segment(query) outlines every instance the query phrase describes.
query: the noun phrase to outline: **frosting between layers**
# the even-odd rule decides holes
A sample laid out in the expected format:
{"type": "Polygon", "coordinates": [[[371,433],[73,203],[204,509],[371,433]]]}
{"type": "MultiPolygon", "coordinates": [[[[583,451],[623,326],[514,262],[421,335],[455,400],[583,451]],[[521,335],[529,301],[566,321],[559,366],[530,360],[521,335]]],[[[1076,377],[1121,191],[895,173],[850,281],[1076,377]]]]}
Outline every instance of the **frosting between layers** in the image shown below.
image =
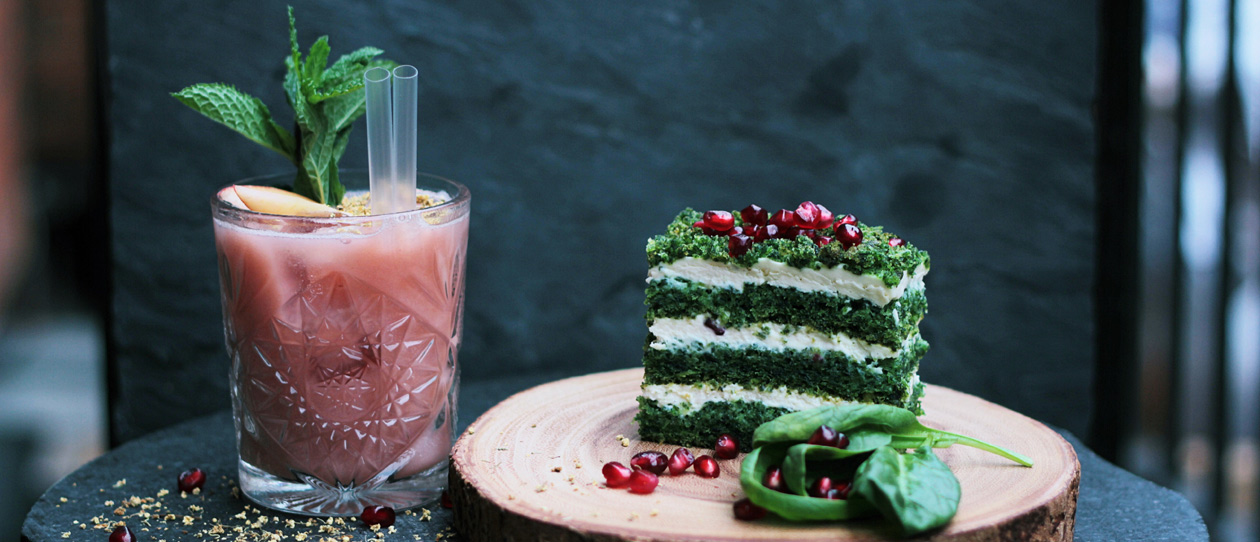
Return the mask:
{"type": "Polygon", "coordinates": [[[923,279],[929,270],[921,263],[911,274],[903,272],[901,280],[897,286],[888,288],[880,278],[870,275],[859,275],[846,270],[843,264],[830,268],[817,269],[799,268],[764,258],[758,260],[751,268],[692,257],[685,257],[666,264],[656,266],[649,270],[648,281],[670,278],[680,278],[711,286],[742,290],[745,284],[770,284],[811,292],[822,291],[867,300],[881,307],[899,298],[909,289],[920,289],[924,287],[923,279]]]}
{"type": "Polygon", "coordinates": [[[746,388],[738,384],[728,384],[718,387],[711,385],[661,384],[643,385],[643,396],[664,405],[674,406],[687,405],[694,409],[698,409],[708,402],[724,402],[739,401],[760,403],[767,406],[783,408],[796,411],[814,408],[825,405],[853,404],[854,402],[831,397],[810,395],[791,391],[785,386],[770,390],[759,390],[746,388]]]}
{"type": "Polygon", "coordinates": [[[855,360],[898,358],[920,336],[916,333],[911,335],[896,349],[883,345],[870,343],[843,333],[828,334],[806,327],[799,327],[769,322],[755,325],[735,328],[726,328],[722,335],[718,335],[704,324],[708,315],[699,315],[689,318],[656,318],[648,328],[653,337],[650,347],[657,350],[676,349],[693,344],[720,344],[732,347],[755,347],[779,351],[789,349],[801,350],[817,348],[822,351],[837,351],[855,360]]]}

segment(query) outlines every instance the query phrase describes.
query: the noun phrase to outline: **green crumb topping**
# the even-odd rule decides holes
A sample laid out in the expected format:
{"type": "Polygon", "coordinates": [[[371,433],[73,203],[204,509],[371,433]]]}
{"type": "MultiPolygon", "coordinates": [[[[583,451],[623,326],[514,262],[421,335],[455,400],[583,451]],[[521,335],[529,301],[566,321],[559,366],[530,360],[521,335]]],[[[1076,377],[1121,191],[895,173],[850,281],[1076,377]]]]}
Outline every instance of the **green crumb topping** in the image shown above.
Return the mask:
{"type": "MultiPolygon", "coordinates": [[[[835,242],[821,248],[803,235],[792,239],[772,239],[755,243],[745,254],[737,258],[729,257],[726,237],[706,235],[693,224],[703,216],[700,212],[686,208],[669,225],[665,234],[656,236],[649,240],[646,247],[648,263],[652,266],[667,264],[686,257],[690,257],[750,267],[763,258],[799,268],[828,268],[843,264],[847,270],[856,274],[866,274],[879,277],[883,283],[893,288],[901,281],[903,274],[911,273],[920,265],[930,268],[929,254],[908,243],[899,247],[889,246],[889,240],[898,236],[883,231],[882,227],[857,223],[863,234],[863,242],[846,250],[835,242]]],[[[743,224],[737,210],[734,214],[737,227],[743,224]]]]}
{"type": "Polygon", "coordinates": [[[879,403],[900,406],[911,399],[908,386],[929,346],[926,341],[918,339],[897,358],[884,359],[875,363],[883,373],[877,373],[839,352],[820,352],[816,349],[779,351],[753,348],[733,348],[723,345],[714,345],[692,349],[645,349],[643,360],[645,371],[644,384],[724,385],[734,383],[750,389],[771,390],[784,386],[793,391],[810,395],[835,397],[852,402],[879,403]]]}
{"type": "Polygon", "coordinates": [[[914,412],[918,416],[924,415],[924,411],[922,410],[921,401],[925,393],[925,385],[921,380],[915,384],[914,389],[907,403],[908,406],[903,407],[914,412]]]}
{"type": "Polygon", "coordinates": [[[714,316],[722,326],[742,327],[772,322],[811,328],[826,333],[843,333],[868,342],[898,348],[907,337],[915,334],[919,322],[927,312],[926,294],[922,289],[907,290],[902,297],[881,308],[869,301],[764,284],[745,284],[742,292],[730,289],[712,287],[678,278],[651,281],[646,288],[647,319],[664,318],[687,318],[701,314],[714,316]]]}
{"type": "MultiPolygon", "coordinates": [[[[690,447],[710,448],[721,433],[731,433],[737,440],[743,453],[751,451],[753,433],[757,427],[791,411],[783,408],[767,406],[760,403],[739,401],[725,402],[710,402],[693,411],[689,406],[664,405],[640,395],[637,399],[640,406],[635,418],[639,426],[639,436],[645,440],[690,447]]],[[[920,403],[922,383],[915,388],[919,391],[905,404],[896,404],[921,416],[922,412],[920,403]]]]}

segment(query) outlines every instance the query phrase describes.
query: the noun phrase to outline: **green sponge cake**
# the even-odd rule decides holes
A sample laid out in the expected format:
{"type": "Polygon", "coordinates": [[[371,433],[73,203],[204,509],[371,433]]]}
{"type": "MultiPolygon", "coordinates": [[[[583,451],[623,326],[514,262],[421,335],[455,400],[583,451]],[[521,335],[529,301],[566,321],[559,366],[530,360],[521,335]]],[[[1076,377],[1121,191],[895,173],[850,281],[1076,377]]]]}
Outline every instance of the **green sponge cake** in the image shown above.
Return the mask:
{"type": "Polygon", "coordinates": [[[929,348],[917,329],[927,310],[923,278],[931,265],[927,254],[877,226],[867,226],[849,215],[837,219],[826,208],[807,201],[796,209],[771,214],[753,204],[739,212],[683,210],[664,233],[647,242],[649,273],[646,300],[649,332],[643,360],[645,369],[637,421],[642,439],[688,446],[710,447],[721,433],[734,434],[745,451],[750,448],[752,431],[759,425],[787,412],[846,402],[891,404],[919,413],[923,387],[917,375],[919,362],[929,348]]]}

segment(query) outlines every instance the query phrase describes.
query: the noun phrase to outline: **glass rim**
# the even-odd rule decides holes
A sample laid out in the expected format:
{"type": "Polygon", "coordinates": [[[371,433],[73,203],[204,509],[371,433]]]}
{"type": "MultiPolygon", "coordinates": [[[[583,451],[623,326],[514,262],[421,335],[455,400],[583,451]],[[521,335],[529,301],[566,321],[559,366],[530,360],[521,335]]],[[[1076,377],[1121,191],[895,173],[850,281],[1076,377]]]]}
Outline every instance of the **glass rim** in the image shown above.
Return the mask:
{"type": "MultiPolygon", "coordinates": [[[[388,217],[435,212],[458,207],[467,203],[471,198],[470,190],[463,184],[445,177],[427,173],[417,172],[417,179],[433,179],[450,185],[456,189],[456,193],[449,200],[437,205],[390,213],[361,216],[343,216],[317,217],[266,213],[238,207],[227,202],[220,197],[224,189],[235,185],[248,184],[263,186],[273,186],[257,181],[288,177],[292,178],[296,172],[266,174],[249,177],[221,186],[215,190],[211,198],[212,209],[215,219],[222,215],[234,215],[241,220],[298,220],[336,225],[343,225],[349,222],[370,221],[388,217]]],[[[348,173],[362,176],[366,179],[369,170],[362,168],[339,169],[339,177],[348,173]]]]}

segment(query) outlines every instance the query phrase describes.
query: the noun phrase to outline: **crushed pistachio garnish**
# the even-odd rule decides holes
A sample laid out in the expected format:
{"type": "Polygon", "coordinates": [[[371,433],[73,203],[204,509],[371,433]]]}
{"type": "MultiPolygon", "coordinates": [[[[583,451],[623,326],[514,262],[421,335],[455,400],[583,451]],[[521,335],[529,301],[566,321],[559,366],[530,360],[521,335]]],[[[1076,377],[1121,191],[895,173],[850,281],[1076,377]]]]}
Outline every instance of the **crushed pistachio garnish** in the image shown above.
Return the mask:
{"type": "MultiPolygon", "coordinates": [[[[81,530],[91,529],[108,532],[119,526],[127,525],[140,532],[149,542],[165,542],[163,535],[180,533],[211,542],[283,542],[287,540],[298,542],[387,542],[399,540],[400,532],[397,528],[372,528],[370,532],[355,520],[336,517],[296,519],[282,519],[266,510],[246,504],[243,511],[229,517],[207,517],[205,501],[218,495],[239,495],[239,487],[235,480],[223,477],[224,482],[194,493],[179,492],[179,500],[175,500],[175,493],[161,488],[152,496],[126,495],[112,488],[108,493],[111,499],[98,502],[95,516],[82,521],[76,519],[71,522],[81,530]]],[[[422,508],[415,512],[406,510],[403,514],[420,516],[420,521],[429,521],[432,517],[430,511],[422,508]]],[[[448,529],[437,535],[439,540],[452,535],[448,529]]],[[[74,538],[73,532],[64,532],[61,538],[74,538]]],[[[117,484],[120,491],[126,484],[117,484]]],[[[64,503],[70,499],[60,498],[64,503]]]]}
{"type": "MultiPolygon", "coordinates": [[[[369,216],[371,212],[370,192],[365,192],[352,195],[347,195],[336,208],[353,216],[369,216]]],[[[435,194],[418,191],[416,197],[417,209],[422,209],[439,205],[447,201],[439,197],[435,194]]]]}

